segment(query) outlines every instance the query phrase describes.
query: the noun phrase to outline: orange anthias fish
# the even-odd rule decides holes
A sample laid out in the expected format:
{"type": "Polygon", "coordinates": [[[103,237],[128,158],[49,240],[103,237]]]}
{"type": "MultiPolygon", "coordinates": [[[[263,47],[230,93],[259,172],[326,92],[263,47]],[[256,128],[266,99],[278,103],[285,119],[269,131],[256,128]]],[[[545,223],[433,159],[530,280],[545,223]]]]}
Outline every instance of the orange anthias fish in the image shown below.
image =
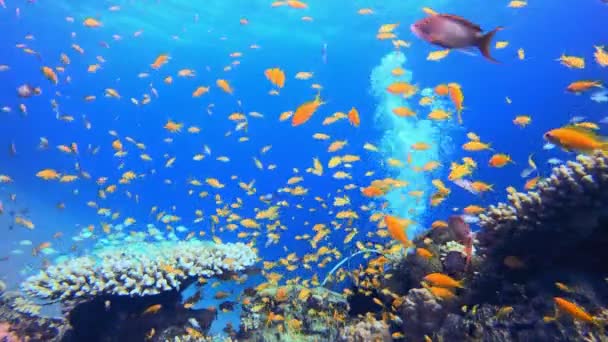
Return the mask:
{"type": "Polygon", "coordinates": [[[225,92],[229,94],[233,94],[233,90],[229,83],[226,80],[222,79],[218,79],[215,84],[225,92]]]}
{"type": "Polygon", "coordinates": [[[160,304],[156,304],[150,306],[142,312],[142,315],[150,314],[154,314],[158,312],[162,307],[162,305],[160,304]]]}
{"type": "Polygon", "coordinates": [[[448,89],[449,96],[457,110],[459,124],[463,123],[461,114],[464,107],[463,108],[464,95],[461,88],[459,84],[453,83],[451,83],[447,85],[448,89]]]}
{"type": "Polygon", "coordinates": [[[568,151],[575,151],[585,153],[590,153],[596,150],[601,150],[608,151],[608,142],[605,138],[598,135],[594,132],[580,127],[572,126],[565,126],[565,127],[554,129],[549,131],[544,134],[544,138],[550,142],[559,146],[568,151]]]}
{"type": "Polygon", "coordinates": [[[309,6],[305,3],[301,1],[297,0],[287,0],[286,2],[289,7],[300,9],[304,9],[308,7],[309,6]]]}
{"type": "Polygon", "coordinates": [[[268,80],[272,83],[279,88],[283,88],[285,83],[285,74],[281,69],[277,68],[271,68],[265,70],[265,75],[268,80]]]}
{"type": "Polygon", "coordinates": [[[584,80],[582,81],[577,81],[573,82],[567,86],[567,91],[578,94],[589,90],[595,87],[599,88],[603,87],[601,82],[599,81],[594,81],[584,80]]]}
{"type": "Polygon", "coordinates": [[[305,103],[299,106],[295,112],[292,117],[292,126],[298,126],[308,121],[321,105],[326,104],[321,99],[320,94],[318,94],[314,100],[305,103]]]}
{"type": "Polygon", "coordinates": [[[493,167],[497,167],[498,168],[503,167],[509,163],[512,163],[512,160],[510,156],[505,154],[499,153],[497,153],[492,156],[489,161],[489,165],[493,167]]]}
{"type": "Polygon", "coordinates": [[[56,74],[51,67],[43,66],[41,69],[42,72],[45,77],[49,80],[55,84],[59,83],[58,82],[58,78],[56,74]]]}
{"type": "Polygon", "coordinates": [[[356,108],[353,107],[349,112],[348,115],[348,119],[351,124],[356,127],[358,127],[360,124],[360,118],[359,113],[356,108]]]}
{"type": "Polygon", "coordinates": [[[83,23],[84,26],[86,27],[93,28],[97,28],[102,26],[102,23],[99,21],[93,18],[86,18],[83,23]]]}
{"type": "Polygon", "coordinates": [[[457,281],[451,277],[447,275],[440,273],[431,273],[424,277],[423,279],[428,282],[436,286],[446,288],[463,288],[462,281],[457,281]]]}
{"type": "Polygon", "coordinates": [[[600,321],[592,316],[588,313],[582,308],[576,304],[565,299],[560,297],[554,297],[554,301],[559,312],[563,312],[573,317],[575,319],[587,323],[599,325],[600,321]]]}
{"type": "Polygon", "coordinates": [[[382,196],[387,192],[377,187],[372,185],[362,189],[362,192],[364,196],[369,197],[378,197],[382,196]]]}
{"type": "Polygon", "coordinates": [[[168,62],[169,58],[170,57],[166,54],[160,54],[150,66],[154,69],[156,70],[168,62]]]}
{"type": "Polygon", "coordinates": [[[409,248],[412,244],[408,238],[406,232],[407,228],[411,222],[409,220],[396,217],[396,216],[387,215],[384,217],[384,221],[390,234],[392,238],[402,243],[405,248],[409,248]]]}

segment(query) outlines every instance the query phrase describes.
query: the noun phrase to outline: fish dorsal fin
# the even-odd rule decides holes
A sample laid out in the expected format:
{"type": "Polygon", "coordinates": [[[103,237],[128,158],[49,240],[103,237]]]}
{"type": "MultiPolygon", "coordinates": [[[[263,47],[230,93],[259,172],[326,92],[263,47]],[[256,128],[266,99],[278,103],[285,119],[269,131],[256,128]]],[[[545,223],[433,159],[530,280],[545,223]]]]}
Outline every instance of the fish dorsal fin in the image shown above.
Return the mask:
{"type": "Polygon", "coordinates": [[[449,19],[453,20],[464,25],[480,32],[482,31],[482,30],[480,26],[473,23],[462,17],[456,15],[450,14],[439,14],[439,16],[449,19]]]}
{"type": "Polygon", "coordinates": [[[599,135],[594,131],[590,129],[578,126],[572,125],[568,125],[562,128],[566,129],[571,130],[590,137],[596,139],[601,139],[599,135]]]}

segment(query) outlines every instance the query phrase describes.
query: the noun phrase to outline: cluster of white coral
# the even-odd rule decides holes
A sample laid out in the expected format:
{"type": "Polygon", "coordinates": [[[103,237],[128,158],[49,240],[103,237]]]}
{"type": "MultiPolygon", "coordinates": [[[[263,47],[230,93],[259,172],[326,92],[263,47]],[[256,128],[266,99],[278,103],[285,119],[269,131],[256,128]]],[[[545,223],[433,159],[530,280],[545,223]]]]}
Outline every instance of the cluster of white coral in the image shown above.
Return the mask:
{"type": "Polygon", "coordinates": [[[41,306],[36,304],[29,300],[22,297],[15,297],[12,303],[10,303],[11,308],[20,313],[27,314],[32,316],[36,316],[40,314],[41,306]]]}
{"type": "Polygon", "coordinates": [[[256,260],[255,250],[242,243],[216,244],[193,239],[188,241],[171,241],[152,243],[139,243],[118,247],[109,247],[95,252],[90,256],[76,258],[67,260],[51,266],[37,274],[28,278],[22,285],[23,291],[29,295],[40,298],[54,300],[64,300],[85,298],[105,294],[139,296],[152,295],[174,289],[179,289],[183,281],[196,277],[214,277],[224,273],[241,271],[253,265],[256,260]]]}
{"type": "Polygon", "coordinates": [[[449,253],[454,251],[457,252],[464,254],[465,248],[465,246],[456,241],[448,241],[448,242],[440,246],[440,251],[442,256],[444,256],[449,253]]]}

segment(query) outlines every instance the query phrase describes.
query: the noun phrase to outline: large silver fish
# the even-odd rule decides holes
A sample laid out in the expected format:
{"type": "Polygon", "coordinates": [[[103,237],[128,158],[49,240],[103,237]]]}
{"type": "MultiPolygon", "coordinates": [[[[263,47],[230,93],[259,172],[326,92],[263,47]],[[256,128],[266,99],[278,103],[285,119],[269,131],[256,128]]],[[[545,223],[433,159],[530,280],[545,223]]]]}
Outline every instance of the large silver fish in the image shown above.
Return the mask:
{"type": "Polygon", "coordinates": [[[411,31],[420,38],[428,42],[445,48],[454,49],[460,49],[470,47],[476,47],[480,50],[484,57],[493,62],[499,62],[490,56],[490,50],[491,42],[496,32],[502,30],[500,26],[485,34],[482,33],[482,29],[477,25],[459,16],[448,14],[435,14],[418,21],[411,25],[411,31]]]}

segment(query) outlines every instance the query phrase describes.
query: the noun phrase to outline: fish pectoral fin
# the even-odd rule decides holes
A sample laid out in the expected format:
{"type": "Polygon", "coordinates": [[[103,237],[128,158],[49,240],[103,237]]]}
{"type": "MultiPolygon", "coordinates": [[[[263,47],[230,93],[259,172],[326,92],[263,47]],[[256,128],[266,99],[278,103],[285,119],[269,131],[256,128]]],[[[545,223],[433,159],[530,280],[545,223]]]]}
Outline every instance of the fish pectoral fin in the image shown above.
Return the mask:
{"type": "Polygon", "coordinates": [[[457,51],[467,55],[474,56],[478,56],[478,54],[474,52],[474,50],[466,48],[461,48],[457,49],[454,49],[457,51]]]}
{"type": "Polygon", "coordinates": [[[428,39],[428,40],[430,43],[440,45],[440,41],[437,36],[433,35],[434,34],[429,34],[428,39]]]}

